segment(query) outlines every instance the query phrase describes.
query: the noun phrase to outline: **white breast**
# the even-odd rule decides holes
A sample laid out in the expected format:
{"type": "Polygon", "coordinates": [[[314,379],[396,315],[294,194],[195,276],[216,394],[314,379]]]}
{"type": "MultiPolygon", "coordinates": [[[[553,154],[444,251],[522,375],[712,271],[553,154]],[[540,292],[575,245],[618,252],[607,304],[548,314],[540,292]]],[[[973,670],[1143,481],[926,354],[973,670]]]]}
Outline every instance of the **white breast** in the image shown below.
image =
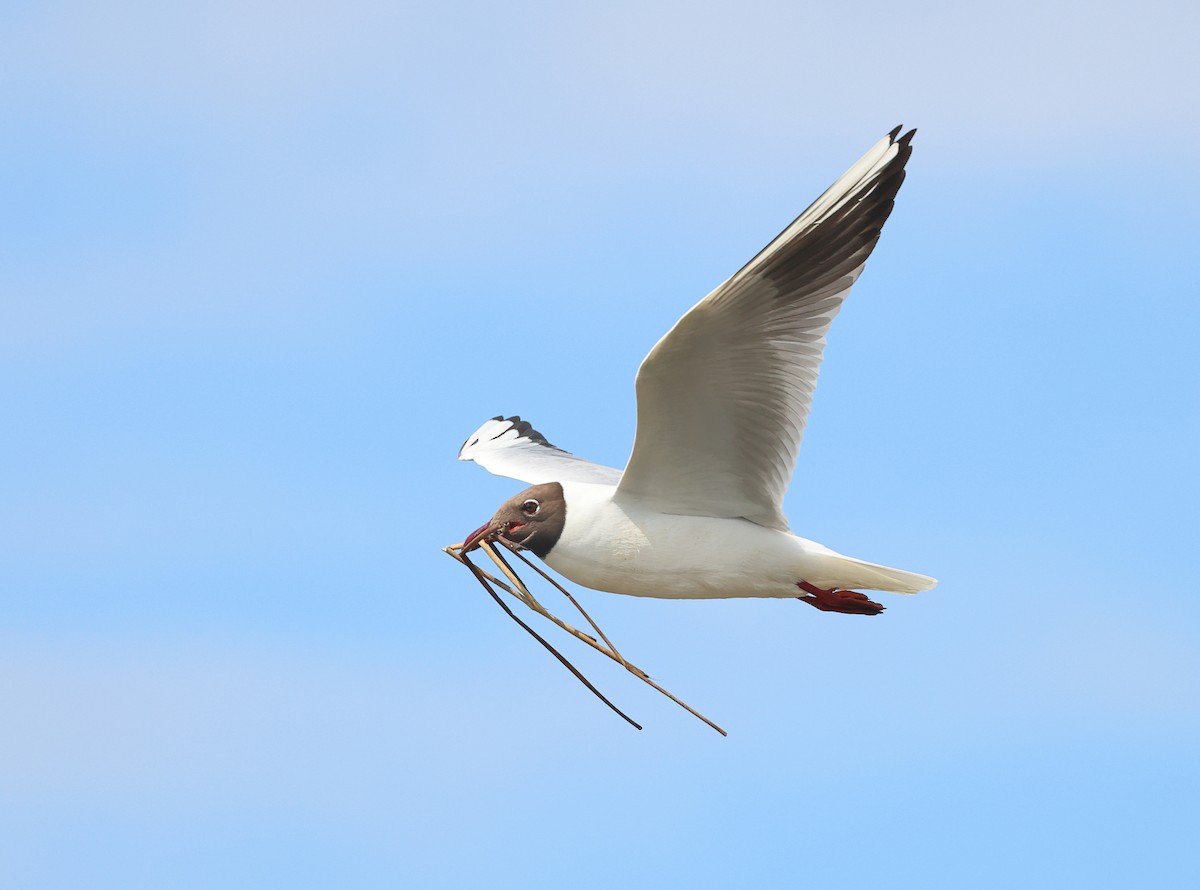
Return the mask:
{"type": "Polygon", "coordinates": [[[567,509],[564,531],[545,562],[573,582],[598,590],[640,596],[675,598],[711,598],[757,596],[799,596],[795,583],[802,578],[812,578],[822,555],[834,552],[786,532],[767,528],[745,520],[664,514],[641,508],[635,500],[613,501],[614,487],[600,484],[563,483],[567,509]]]}

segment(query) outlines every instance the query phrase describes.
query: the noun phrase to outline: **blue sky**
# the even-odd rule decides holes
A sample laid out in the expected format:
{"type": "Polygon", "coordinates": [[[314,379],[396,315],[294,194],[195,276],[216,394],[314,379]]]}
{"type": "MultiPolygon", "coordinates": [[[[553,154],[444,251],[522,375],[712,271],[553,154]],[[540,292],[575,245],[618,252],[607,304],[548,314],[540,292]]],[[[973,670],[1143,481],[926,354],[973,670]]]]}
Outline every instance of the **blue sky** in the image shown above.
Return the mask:
{"type": "Polygon", "coordinates": [[[794,4],[481,4],[45,3],[0,6],[0,646],[0,887],[803,886],[836,887],[1191,886],[1200,774],[1200,604],[1195,583],[1198,392],[1195,238],[1200,222],[1194,9],[1181,3],[862,4],[839,11],[794,4]],[[787,510],[797,531],[845,552],[939,576],[935,592],[899,599],[876,621],[818,613],[791,602],[654,602],[584,592],[584,602],[625,653],[731,732],[725,740],[577,646],[561,648],[646,731],[629,730],[508,621],[438,548],[461,538],[521,486],[453,460],[461,440],[489,415],[522,413],[562,447],[620,466],[633,439],[633,375],[642,356],[679,315],[756,251],[882,134],[899,122],[919,128],[908,178],[876,254],[835,326],[787,510]]]}

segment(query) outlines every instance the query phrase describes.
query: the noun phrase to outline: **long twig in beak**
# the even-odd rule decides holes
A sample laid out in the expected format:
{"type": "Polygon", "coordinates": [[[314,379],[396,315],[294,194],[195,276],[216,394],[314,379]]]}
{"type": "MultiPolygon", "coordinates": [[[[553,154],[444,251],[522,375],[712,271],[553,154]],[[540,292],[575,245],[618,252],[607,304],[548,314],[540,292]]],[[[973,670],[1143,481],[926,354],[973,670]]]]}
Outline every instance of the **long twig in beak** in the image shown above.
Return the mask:
{"type": "MultiPolygon", "coordinates": [[[[525,556],[517,546],[503,539],[497,541],[502,544],[543,578],[565,595],[609,648],[619,661],[626,667],[638,673],[637,669],[631,668],[629,664],[620,654],[615,646],[573,596],[570,592],[560,585],[549,575],[525,556]]],[[[506,574],[511,577],[515,577],[502,554],[498,550],[496,554],[508,570],[506,574]]]]}
{"type": "Polygon", "coordinates": [[[612,710],[636,729],[641,731],[643,727],[628,716],[603,695],[580,671],[550,644],[513,612],[494,591],[479,569],[464,555],[460,554],[461,561],[471,569],[476,578],[507,615],[531,635],[559,660],[578,679],[597,697],[612,710]]]}
{"type": "MultiPolygon", "coordinates": [[[[725,737],[728,732],[675,696],[649,677],[647,673],[621,656],[603,632],[570,593],[539,567],[514,548],[508,547],[520,558],[546,580],[567,596],[607,645],[602,644],[594,638],[555,616],[538,601],[503,558],[492,541],[483,541],[478,545],[486,552],[512,585],[507,584],[467,560],[457,544],[442,549],[449,555],[467,565],[482,583],[489,582],[508,593],[545,618],[627,669],[631,673],[725,737]]],[[[495,598],[495,593],[489,587],[489,591],[495,598]]]]}

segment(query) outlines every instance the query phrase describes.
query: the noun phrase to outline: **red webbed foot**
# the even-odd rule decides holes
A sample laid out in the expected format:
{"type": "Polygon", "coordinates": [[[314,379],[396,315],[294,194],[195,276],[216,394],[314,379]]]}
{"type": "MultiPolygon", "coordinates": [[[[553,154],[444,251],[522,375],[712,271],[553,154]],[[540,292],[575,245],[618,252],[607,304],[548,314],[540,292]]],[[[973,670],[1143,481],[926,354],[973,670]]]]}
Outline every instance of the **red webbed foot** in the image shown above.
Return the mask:
{"type": "Polygon", "coordinates": [[[802,580],[796,585],[808,595],[797,598],[820,610],[850,614],[876,615],[885,610],[884,606],[869,599],[865,594],[855,591],[832,588],[825,590],[802,580]]]}

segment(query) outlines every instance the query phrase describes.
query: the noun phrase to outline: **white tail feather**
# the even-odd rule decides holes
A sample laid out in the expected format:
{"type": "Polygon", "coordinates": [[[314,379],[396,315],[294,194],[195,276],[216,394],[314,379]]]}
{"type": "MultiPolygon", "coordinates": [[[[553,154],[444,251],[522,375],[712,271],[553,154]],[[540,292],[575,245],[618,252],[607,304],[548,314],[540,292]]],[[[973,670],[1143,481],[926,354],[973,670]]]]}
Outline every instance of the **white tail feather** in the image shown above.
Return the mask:
{"type": "Polygon", "coordinates": [[[831,577],[836,577],[836,584],[832,585],[845,589],[854,589],[861,588],[905,594],[913,594],[932,589],[938,581],[931,577],[916,573],[872,563],[838,554],[831,554],[825,557],[831,577]]]}

